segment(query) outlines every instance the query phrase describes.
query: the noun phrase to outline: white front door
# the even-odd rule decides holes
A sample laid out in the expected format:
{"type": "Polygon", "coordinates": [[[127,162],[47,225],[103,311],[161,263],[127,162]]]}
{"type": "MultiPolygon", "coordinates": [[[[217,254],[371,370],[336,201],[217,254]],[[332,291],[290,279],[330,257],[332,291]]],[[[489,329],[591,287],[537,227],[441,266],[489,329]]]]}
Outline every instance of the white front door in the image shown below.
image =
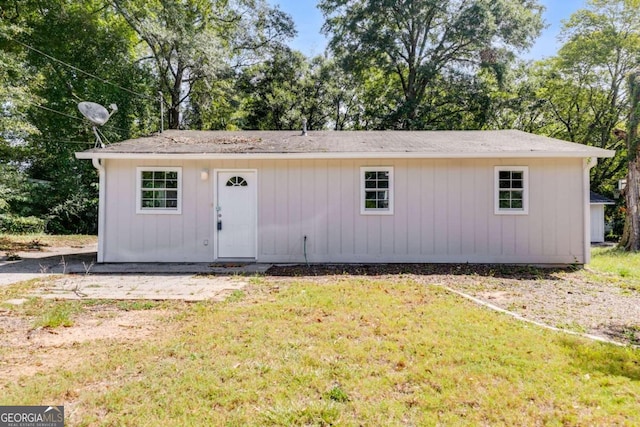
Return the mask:
{"type": "Polygon", "coordinates": [[[239,171],[217,171],[217,202],[216,211],[218,258],[256,258],[257,194],[257,180],[255,171],[237,170],[239,171]]]}

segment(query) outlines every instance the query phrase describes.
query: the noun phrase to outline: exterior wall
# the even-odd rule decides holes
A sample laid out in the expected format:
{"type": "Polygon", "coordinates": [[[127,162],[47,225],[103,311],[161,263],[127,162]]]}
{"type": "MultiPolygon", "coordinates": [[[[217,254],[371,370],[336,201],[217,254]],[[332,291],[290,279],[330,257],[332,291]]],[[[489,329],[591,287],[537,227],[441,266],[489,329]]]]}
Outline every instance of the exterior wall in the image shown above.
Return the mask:
{"type": "Polygon", "coordinates": [[[104,262],[143,261],[208,262],[216,259],[215,242],[214,169],[256,169],[258,182],[258,262],[303,262],[305,235],[308,262],[379,262],[584,263],[585,233],[583,159],[448,159],[350,160],[150,161],[120,160],[105,160],[106,174],[105,225],[103,258],[104,262]],[[135,213],[136,170],[137,166],[183,166],[183,215],[139,215],[135,213]],[[529,166],[529,215],[494,215],[494,166],[529,166]],[[394,166],[394,215],[360,215],[360,166],[394,166]],[[200,170],[209,168],[209,180],[200,180],[200,170]]]}
{"type": "Polygon", "coordinates": [[[604,236],[604,227],[605,223],[604,212],[604,204],[590,204],[591,238],[591,243],[601,243],[605,241],[604,236]]]}
{"type": "Polygon", "coordinates": [[[211,237],[213,225],[212,200],[213,196],[209,181],[200,181],[200,171],[203,166],[196,162],[164,161],[108,160],[103,162],[106,170],[105,229],[103,240],[104,262],[205,262],[213,260],[213,242],[211,237]],[[182,214],[136,214],[136,169],[140,166],[182,166],[182,214]]]}

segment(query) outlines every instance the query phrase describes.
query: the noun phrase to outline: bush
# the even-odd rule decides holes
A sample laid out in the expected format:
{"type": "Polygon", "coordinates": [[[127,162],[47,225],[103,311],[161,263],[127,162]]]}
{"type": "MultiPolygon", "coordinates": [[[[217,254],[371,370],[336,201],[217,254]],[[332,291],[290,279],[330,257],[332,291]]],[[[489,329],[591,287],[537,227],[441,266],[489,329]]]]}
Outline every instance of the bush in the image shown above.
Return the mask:
{"type": "Polygon", "coordinates": [[[68,199],[52,208],[49,214],[46,229],[47,233],[52,234],[97,234],[97,228],[98,204],[98,198],[90,198],[82,194],[74,194],[68,199]]]}
{"type": "Polygon", "coordinates": [[[0,233],[17,234],[32,234],[43,233],[46,225],[44,220],[33,216],[24,217],[8,214],[0,214],[0,233]]]}

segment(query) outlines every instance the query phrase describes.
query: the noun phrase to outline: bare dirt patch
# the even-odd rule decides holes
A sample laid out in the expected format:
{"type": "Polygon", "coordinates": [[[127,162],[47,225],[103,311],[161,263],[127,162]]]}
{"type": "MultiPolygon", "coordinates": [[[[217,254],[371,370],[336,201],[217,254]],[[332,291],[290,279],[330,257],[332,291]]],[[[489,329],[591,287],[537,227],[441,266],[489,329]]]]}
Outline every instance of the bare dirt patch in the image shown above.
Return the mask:
{"type": "Polygon", "coordinates": [[[172,313],[168,310],[160,309],[125,311],[109,305],[91,306],[74,317],[73,326],[54,328],[33,328],[34,318],[6,315],[0,316],[0,333],[2,337],[0,348],[0,390],[2,383],[16,380],[22,376],[29,376],[54,369],[70,368],[78,361],[78,357],[85,352],[84,344],[99,340],[110,340],[125,343],[147,339],[163,329],[162,319],[172,313]]]}
{"type": "Polygon", "coordinates": [[[97,247],[97,236],[83,235],[2,235],[0,238],[0,251],[7,252],[29,253],[46,252],[57,252],[60,248],[65,249],[73,248],[76,249],[92,246],[97,247]]]}

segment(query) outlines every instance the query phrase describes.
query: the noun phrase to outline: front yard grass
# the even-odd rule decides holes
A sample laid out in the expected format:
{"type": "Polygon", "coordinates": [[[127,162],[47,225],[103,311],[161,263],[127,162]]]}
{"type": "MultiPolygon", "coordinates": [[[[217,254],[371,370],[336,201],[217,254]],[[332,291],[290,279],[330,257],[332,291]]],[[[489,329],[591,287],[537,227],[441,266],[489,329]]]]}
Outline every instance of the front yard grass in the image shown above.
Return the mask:
{"type": "Polygon", "coordinates": [[[591,262],[587,269],[597,274],[591,276],[590,279],[604,281],[609,281],[618,284],[623,288],[640,291],[640,252],[629,252],[613,247],[608,248],[593,248],[591,262]]]}
{"type": "Polygon", "coordinates": [[[130,426],[163,425],[386,425],[640,425],[640,351],[598,343],[538,328],[477,306],[438,287],[427,286],[399,276],[388,280],[328,277],[315,282],[260,279],[224,303],[175,304],[173,314],[163,319],[163,333],[150,339],[128,344],[109,340],[80,344],[78,361],[47,373],[23,377],[0,387],[0,405],[66,404],[68,425],[119,425],[130,426]]]}

